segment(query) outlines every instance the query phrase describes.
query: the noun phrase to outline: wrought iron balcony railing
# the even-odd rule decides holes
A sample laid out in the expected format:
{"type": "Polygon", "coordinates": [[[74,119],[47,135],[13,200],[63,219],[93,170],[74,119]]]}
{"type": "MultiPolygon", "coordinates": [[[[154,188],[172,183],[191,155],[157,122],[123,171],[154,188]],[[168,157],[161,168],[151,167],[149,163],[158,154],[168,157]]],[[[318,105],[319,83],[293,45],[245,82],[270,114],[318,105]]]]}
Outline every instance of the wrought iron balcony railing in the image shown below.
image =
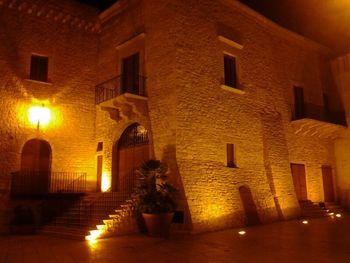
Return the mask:
{"type": "Polygon", "coordinates": [[[33,171],[30,170],[26,171],[20,171],[12,173],[11,188],[11,195],[39,195],[51,193],[84,193],[86,190],[86,173],[78,172],[59,172],[37,171],[33,171]]]}
{"type": "Polygon", "coordinates": [[[297,120],[307,118],[325,122],[336,124],[344,126],[347,126],[345,111],[339,112],[334,112],[326,110],[323,106],[316,105],[308,103],[304,103],[304,104],[295,106],[292,118],[292,120],[297,120]]]}
{"type": "Polygon", "coordinates": [[[95,103],[98,104],[116,97],[125,93],[130,93],[136,95],[142,96],[146,96],[146,77],[139,75],[135,77],[127,75],[122,75],[113,78],[102,83],[96,86],[95,91],[95,103]]]}

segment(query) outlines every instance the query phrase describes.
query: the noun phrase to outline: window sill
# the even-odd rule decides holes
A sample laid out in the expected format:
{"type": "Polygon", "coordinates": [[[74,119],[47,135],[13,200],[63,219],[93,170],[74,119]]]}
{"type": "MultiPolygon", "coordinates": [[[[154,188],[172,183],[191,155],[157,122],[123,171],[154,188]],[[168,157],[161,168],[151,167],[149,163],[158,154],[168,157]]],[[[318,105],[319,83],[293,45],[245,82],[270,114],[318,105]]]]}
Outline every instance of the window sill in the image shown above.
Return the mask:
{"type": "Polygon", "coordinates": [[[246,93],[245,91],[234,87],[232,87],[225,85],[221,85],[221,88],[230,92],[242,95],[246,93]]]}
{"type": "Polygon", "coordinates": [[[46,85],[54,85],[50,82],[47,82],[41,81],[30,79],[25,79],[25,81],[36,83],[46,85]]]}

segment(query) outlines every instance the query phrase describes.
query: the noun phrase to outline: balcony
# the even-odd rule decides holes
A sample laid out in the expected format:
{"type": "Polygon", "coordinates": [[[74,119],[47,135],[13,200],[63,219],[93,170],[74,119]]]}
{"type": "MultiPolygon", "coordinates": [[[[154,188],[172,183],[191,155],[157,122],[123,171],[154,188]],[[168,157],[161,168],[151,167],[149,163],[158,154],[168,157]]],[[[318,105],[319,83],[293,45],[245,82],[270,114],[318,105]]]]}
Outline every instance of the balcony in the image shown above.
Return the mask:
{"type": "Polygon", "coordinates": [[[344,111],[340,112],[334,112],[326,110],[323,106],[316,105],[308,103],[303,103],[305,104],[295,105],[292,117],[292,125],[296,128],[295,132],[296,134],[313,135],[320,137],[329,138],[329,137],[334,138],[338,136],[347,126],[346,117],[344,111]]]}
{"type": "Polygon", "coordinates": [[[298,120],[308,118],[306,119],[311,119],[340,125],[345,126],[347,126],[345,113],[344,111],[340,112],[334,112],[328,111],[322,106],[306,103],[295,108],[292,120],[298,120]]]}
{"type": "Polygon", "coordinates": [[[12,172],[11,189],[11,194],[13,197],[22,196],[44,196],[48,194],[73,194],[84,193],[86,190],[86,173],[78,172],[58,172],[38,171],[27,170],[23,171],[12,172]]]}
{"type": "Polygon", "coordinates": [[[100,104],[104,102],[118,97],[119,96],[127,93],[143,97],[146,97],[146,77],[139,75],[136,76],[122,75],[113,78],[102,83],[96,86],[95,91],[95,103],[100,104]]]}
{"type": "Polygon", "coordinates": [[[146,79],[144,76],[136,75],[129,75],[123,74],[123,75],[113,78],[96,86],[95,93],[95,102],[101,110],[106,111],[109,113],[110,118],[118,122],[122,119],[126,121],[142,120],[146,121],[148,118],[148,105],[146,93],[146,79]]]}

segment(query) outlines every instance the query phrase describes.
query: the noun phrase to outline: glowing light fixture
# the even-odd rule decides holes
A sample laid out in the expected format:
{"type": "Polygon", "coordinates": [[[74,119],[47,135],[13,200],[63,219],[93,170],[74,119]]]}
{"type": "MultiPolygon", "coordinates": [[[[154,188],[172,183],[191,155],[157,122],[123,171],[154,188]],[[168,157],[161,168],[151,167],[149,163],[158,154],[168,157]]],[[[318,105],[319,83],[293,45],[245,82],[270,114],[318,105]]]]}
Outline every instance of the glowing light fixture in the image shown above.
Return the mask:
{"type": "Polygon", "coordinates": [[[335,216],[339,218],[342,216],[340,213],[337,213],[335,216]]]}
{"type": "Polygon", "coordinates": [[[110,176],[105,172],[104,171],[102,175],[101,186],[101,190],[102,192],[106,192],[110,190],[111,184],[110,176]]]}
{"type": "Polygon", "coordinates": [[[242,230],[237,233],[240,235],[245,235],[246,233],[246,231],[242,230]]]}
{"type": "Polygon", "coordinates": [[[303,220],[302,223],[304,224],[308,224],[308,221],[307,220],[303,220]]]}
{"type": "Polygon", "coordinates": [[[328,212],[328,215],[333,216],[334,214],[334,212],[330,212],[329,214],[328,212]]]}
{"type": "Polygon", "coordinates": [[[43,105],[44,106],[34,106],[29,108],[28,113],[28,118],[31,124],[36,125],[38,129],[40,125],[45,126],[48,124],[51,118],[51,111],[43,105]]]}

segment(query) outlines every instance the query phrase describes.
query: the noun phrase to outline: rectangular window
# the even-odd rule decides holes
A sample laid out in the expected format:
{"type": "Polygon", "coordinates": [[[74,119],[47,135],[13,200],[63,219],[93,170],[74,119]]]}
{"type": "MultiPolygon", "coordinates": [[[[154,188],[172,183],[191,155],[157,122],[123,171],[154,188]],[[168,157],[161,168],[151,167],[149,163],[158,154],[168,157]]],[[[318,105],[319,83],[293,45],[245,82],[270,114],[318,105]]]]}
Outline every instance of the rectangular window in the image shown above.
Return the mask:
{"type": "Polygon", "coordinates": [[[134,94],[139,94],[139,53],[137,53],[123,59],[122,66],[122,88],[123,92],[128,92],[134,94]]]}
{"type": "Polygon", "coordinates": [[[226,86],[233,87],[237,88],[237,81],[236,62],[236,58],[225,54],[224,57],[224,83],[226,86]]]}
{"type": "Polygon", "coordinates": [[[226,150],[227,154],[227,167],[235,168],[237,167],[235,162],[234,145],[235,144],[227,144],[226,150]]]}
{"type": "Polygon", "coordinates": [[[48,81],[48,57],[35,55],[33,55],[31,56],[30,75],[30,79],[39,81],[46,82],[48,81]]]}

